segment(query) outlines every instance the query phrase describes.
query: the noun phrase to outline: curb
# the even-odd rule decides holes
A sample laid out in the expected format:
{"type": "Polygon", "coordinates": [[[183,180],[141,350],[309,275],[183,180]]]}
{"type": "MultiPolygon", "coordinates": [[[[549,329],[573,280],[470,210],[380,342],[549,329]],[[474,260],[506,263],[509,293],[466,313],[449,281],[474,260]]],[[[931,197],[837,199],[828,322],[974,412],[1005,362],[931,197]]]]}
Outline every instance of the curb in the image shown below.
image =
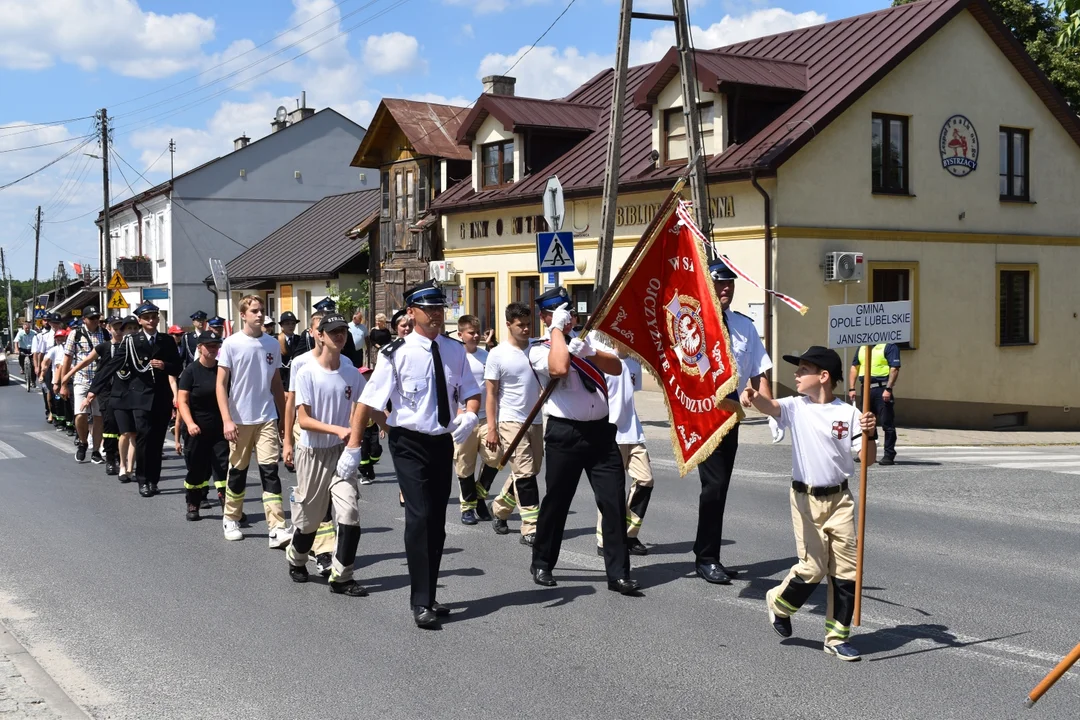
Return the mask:
{"type": "Polygon", "coordinates": [[[30,654],[5,625],[0,620],[0,655],[5,655],[20,674],[27,685],[44,700],[48,709],[61,718],[76,720],[88,720],[91,716],[74,702],[30,654]]]}

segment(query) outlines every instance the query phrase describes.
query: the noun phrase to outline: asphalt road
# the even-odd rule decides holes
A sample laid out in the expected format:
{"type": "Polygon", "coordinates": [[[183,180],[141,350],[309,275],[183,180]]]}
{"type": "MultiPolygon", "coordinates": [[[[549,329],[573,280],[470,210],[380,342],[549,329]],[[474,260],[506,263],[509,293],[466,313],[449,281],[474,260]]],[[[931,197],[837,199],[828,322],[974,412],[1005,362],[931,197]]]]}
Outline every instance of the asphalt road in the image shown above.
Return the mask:
{"type": "Polygon", "coordinates": [[[789,446],[743,446],[729,498],[724,562],[743,573],[731,587],[710,586],[693,576],[691,550],[698,488],[696,473],[680,480],[665,443],[649,441],[658,480],[642,535],[651,553],[633,562],[644,596],[630,599],[607,590],[593,535],[596,512],[584,480],[570,517],[555,589],[537,588],[528,577],[529,552],[514,535],[496,537],[488,526],[462,527],[452,504],[439,598],[454,609],[441,631],[420,631],[410,619],[403,551],[403,519],[388,457],[379,465],[378,483],[363,489],[359,580],[373,592],[367,599],[333,596],[319,581],[297,586],[289,581],[284,553],[267,549],[258,492],[248,494],[252,525],[244,542],[224,542],[216,509],[198,524],[184,521],[181,460],[167,459],[161,496],[149,499],[105,476],[100,466],[75,464],[69,439],[44,425],[39,397],[13,385],[0,390],[0,618],[73,699],[99,718],[630,718],[1077,718],[1080,673],[1074,669],[1030,712],[1021,705],[1026,694],[1080,638],[1073,606],[1080,588],[1080,481],[1078,451],[1068,448],[1010,448],[1028,469],[994,467],[974,451],[913,452],[897,467],[871,469],[863,624],[853,636],[865,660],[847,665],[822,653],[824,596],[821,589],[794,620],[795,637],[782,642],[769,627],[762,597],[793,563],[794,546],[787,501],[789,446]]]}

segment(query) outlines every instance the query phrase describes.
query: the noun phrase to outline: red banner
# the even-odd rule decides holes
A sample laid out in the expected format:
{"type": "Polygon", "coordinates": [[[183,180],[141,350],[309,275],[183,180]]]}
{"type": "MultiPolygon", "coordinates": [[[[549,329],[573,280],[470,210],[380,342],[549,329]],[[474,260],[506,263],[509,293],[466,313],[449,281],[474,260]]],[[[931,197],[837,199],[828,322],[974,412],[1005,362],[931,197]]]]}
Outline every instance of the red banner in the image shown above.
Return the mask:
{"type": "Polygon", "coordinates": [[[673,205],[671,213],[651,236],[642,239],[644,246],[617,287],[612,289],[612,300],[595,320],[593,326],[641,361],[650,370],[664,391],[671,427],[671,441],[681,476],[686,474],[711,453],[725,435],[743,416],[738,402],[724,399],[738,387],[737,369],[731,355],[730,340],[719,309],[703,247],[685,219],[680,219],[673,205]]]}

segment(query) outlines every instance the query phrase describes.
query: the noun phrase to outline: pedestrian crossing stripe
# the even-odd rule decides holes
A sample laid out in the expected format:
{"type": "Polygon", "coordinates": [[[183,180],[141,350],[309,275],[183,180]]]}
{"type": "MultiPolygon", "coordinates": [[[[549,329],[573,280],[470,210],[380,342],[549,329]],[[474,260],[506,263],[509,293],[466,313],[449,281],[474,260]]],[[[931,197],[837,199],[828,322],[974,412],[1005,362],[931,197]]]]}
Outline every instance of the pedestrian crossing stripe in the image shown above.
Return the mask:
{"type": "Polygon", "coordinates": [[[10,445],[1,441],[0,442],[0,460],[24,458],[26,456],[10,445]]]}
{"type": "Polygon", "coordinates": [[[900,448],[900,455],[924,463],[950,464],[1009,470],[1034,470],[1068,474],[1080,474],[1080,455],[1071,447],[1072,452],[1057,450],[1035,449],[1025,449],[1007,446],[947,446],[945,447],[930,447],[900,448]]]}
{"type": "Polygon", "coordinates": [[[71,439],[68,435],[58,433],[54,430],[50,431],[39,431],[25,433],[29,436],[46,443],[54,447],[67,453],[74,453],[75,449],[74,445],[71,439]]]}

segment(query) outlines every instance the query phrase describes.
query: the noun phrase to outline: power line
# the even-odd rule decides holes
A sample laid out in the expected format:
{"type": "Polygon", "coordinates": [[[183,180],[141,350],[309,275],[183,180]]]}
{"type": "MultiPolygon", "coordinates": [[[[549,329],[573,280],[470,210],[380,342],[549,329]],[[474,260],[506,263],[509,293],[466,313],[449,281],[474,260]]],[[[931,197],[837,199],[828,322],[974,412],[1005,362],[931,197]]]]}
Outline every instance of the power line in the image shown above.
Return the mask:
{"type": "Polygon", "coordinates": [[[67,124],[81,120],[94,118],[92,115],[57,121],[53,121],[44,123],[16,123],[4,126],[0,126],[0,130],[19,128],[19,132],[6,133],[0,136],[1,137],[7,137],[35,131],[41,128],[67,124]]]}
{"type": "Polygon", "coordinates": [[[84,135],[70,138],[27,146],[23,146],[19,147],[0,150],[0,154],[33,149],[54,145],[81,140],[90,137],[94,137],[94,135],[84,135]]]}
{"type": "Polygon", "coordinates": [[[89,144],[90,140],[88,139],[41,167],[15,180],[0,186],[0,191],[15,185],[41,172],[67,157],[80,150],[84,147],[89,144]]]}

